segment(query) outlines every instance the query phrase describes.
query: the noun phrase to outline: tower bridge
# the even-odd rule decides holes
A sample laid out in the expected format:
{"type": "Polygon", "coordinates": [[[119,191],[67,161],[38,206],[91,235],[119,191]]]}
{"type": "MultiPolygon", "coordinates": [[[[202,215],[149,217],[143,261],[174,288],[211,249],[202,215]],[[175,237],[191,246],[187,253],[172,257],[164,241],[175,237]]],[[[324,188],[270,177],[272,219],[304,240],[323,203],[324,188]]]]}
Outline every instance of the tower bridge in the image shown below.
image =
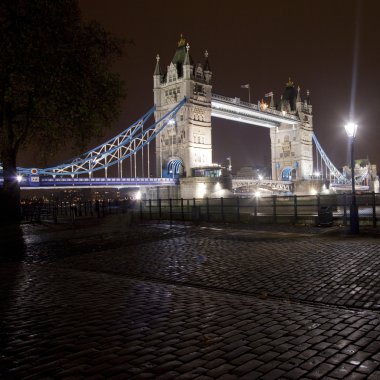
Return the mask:
{"type": "MultiPolygon", "coordinates": [[[[232,180],[232,187],[254,186],[279,191],[292,191],[297,182],[313,179],[315,168],[320,169],[324,179],[341,184],[349,183],[350,177],[336,168],[320,145],[313,130],[313,111],[308,90],[302,100],[300,91],[289,78],[278,106],[275,106],[272,93],[269,105],[265,103],[254,104],[212,93],[212,73],[208,52],[205,51],[202,63],[195,63],[190,53],[190,46],[182,36],[172,59],[163,71],[161,67],[160,58],[157,54],[153,78],[154,105],[149,111],[121,133],[95,148],[62,164],[46,168],[19,168],[19,173],[22,177],[20,186],[37,188],[74,186],[83,187],[99,186],[132,187],[173,186],[179,182],[182,196],[203,195],[196,191],[196,186],[206,187],[205,193],[213,193],[213,186],[221,183],[221,167],[212,162],[212,118],[219,118],[269,128],[271,144],[271,180],[243,179],[236,178],[232,180]],[[155,162],[157,175],[151,176],[151,162],[155,162]],[[118,174],[110,179],[108,171],[112,166],[118,174]]],[[[358,184],[368,179],[368,175],[354,173],[358,184]]]]}

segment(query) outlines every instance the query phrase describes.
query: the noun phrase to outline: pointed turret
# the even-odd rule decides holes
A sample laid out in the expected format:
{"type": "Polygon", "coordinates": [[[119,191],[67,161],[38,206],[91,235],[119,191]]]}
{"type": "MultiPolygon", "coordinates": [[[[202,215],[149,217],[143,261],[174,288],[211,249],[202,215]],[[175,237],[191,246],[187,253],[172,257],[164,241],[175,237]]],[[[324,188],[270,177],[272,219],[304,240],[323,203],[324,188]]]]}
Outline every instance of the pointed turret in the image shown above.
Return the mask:
{"type": "Polygon", "coordinates": [[[191,65],[191,61],[189,53],[190,47],[189,43],[187,43],[186,46],[186,50],[185,57],[183,63],[183,68],[184,78],[186,79],[190,79],[191,75],[192,68],[191,65]]]}
{"type": "Polygon", "coordinates": [[[298,102],[296,103],[301,102],[301,98],[300,91],[300,89],[301,91],[300,86],[298,86],[297,91],[297,97],[296,102],[298,102]]]}
{"type": "Polygon", "coordinates": [[[209,55],[207,50],[205,50],[205,55],[204,53],[205,59],[203,67],[204,74],[206,82],[209,83],[211,82],[212,74],[211,68],[209,62],[208,55],[209,55]]]}
{"type": "Polygon", "coordinates": [[[155,77],[157,75],[161,76],[162,74],[162,73],[159,61],[160,61],[160,57],[159,54],[157,54],[156,59],[157,60],[154,72],[155,77]]]}
{"type": "Polygon", "coordinates": [[[210,71],[210,72],[212,71],[209,63],[209,59],[208,58],[209,54],[207,50],[206,49],[204,55],[205,59],[203,67],[204,72],[205,71],[210,71]]]}
{"type": "Polygon", "coordinates": [[[160,91],[159,89],[161,85],[162,79],[162,74],[159,61],[160,61],[160,57],[157,53],[156,60],[156,64],[153,76],[154,102],[154,104],[158,104],[160,101],[160,91]]]}
{"type": "Polygon", "coordinates": [[[158,88],[160,86],[162,79],[162,73],[160,65],[160,58],[159,54],[157,54],[156,59],[156,64],[153,76],[154,84],[154,88],[158,88]]]}
{"type": "Polygon", "coordinates": [[[306,99],[308,108],[310,115],[312,112],[312,107],[310,95],[310,91],[308,89],[307,91],[307,97],[306,99]]]}
{"type": "Polygon", "coordinates": [[[306,100],[308,105],[311,105],[310,92],[311,91],[307,90],[307,96],[306,100]]]}
{"type": "Polygon", "coordinates": [[[301,96],[300,92],[301,92],[300,86],[298,86],[297,90],[296,107],[297,112],[301,112],[302,108],[302,103],[301,96]]]}

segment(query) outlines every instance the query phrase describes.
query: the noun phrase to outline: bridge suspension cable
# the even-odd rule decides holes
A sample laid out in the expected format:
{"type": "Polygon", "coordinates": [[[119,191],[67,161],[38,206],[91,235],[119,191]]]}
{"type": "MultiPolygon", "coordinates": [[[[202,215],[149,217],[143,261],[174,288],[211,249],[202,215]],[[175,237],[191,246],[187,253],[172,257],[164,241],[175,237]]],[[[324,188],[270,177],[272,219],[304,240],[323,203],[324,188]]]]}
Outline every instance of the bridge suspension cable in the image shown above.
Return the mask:
{"type": "Polygon", "coordinates": [[[87,174],[91,177],[93,171],[105,170],[107,177],[107,168],[116,164],[122,167],[122,163],[126,158],[131,158],[131,171],[133,165],[136,178],[136,154],[150,143],[167,125],[171,119],[173,119],[186,102],[186,97],[183,100],[156,122],[145,129],[144,126],[149,118],[153,115],[156,107],[153,107],[143,116],[137,121],[125,130],[113,138],[93,149],[71,160],[59,165],[37,170],[39,175],[68,176],[87,174]]]}
{"type": "MultiPolygon", "coordinates": [[[[347,183],[348,179],[338,170],[328,157],[327,155],[321,146],[314,133],[313,132],[312,138],[318,152],[319,152],[321,159],[321,171],[323,171],[322,164],[322,159],[326,166],[329,170],[331,175],[338,180],[338,183],[347,183]]],[[[317,166],[318,168],[318,157],[316,158],[317,166]]]]}

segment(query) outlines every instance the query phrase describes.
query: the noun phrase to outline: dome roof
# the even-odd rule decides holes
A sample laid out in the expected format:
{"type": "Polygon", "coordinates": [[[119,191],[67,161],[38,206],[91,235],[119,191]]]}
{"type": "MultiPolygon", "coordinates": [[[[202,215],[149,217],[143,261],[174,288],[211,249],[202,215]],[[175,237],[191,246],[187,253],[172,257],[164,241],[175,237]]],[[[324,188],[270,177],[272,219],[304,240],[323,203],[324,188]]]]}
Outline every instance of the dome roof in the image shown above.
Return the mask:
{"type": "MultiPolygon", "coordinates": [[[[186,45],[187,43],[185,39],[181,33],[180,41],[179,39],[178,44],[178,46],[172,60],[172,63],[176,66],[178,75],[180,78],[183,74],[183,65],[185,60],[186,54],[186,45]]],[[[189,55],[191,65],[194,65],[194,62],[191,56],[189,55]]]]}
{"type": "Polygon", "coordinates": [[[289,80],[283,93],[282,99],[284,103],[288,103],[290,105],[290,109],[293,111],[297,110],[296,109],[297,90],[295,89],[294,84],[289,77],[289,80]]]}

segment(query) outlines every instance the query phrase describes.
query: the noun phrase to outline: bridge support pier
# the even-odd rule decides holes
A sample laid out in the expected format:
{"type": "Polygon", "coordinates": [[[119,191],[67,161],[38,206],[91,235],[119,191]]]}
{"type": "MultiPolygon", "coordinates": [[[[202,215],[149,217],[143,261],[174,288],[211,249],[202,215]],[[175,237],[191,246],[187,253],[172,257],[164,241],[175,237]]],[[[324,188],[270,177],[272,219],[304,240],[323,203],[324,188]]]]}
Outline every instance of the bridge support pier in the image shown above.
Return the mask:
{"type": "Polygon", "coordinates": [[[162,186],[158,187],[142,187],[140,191],[141,191],[141,198],[144,199],[179,199],[180,197],[180,190],[179,186],[162,186]]]}
{"type": "Polygon", "coordinates": [[[303,195],[318,194],[322,192],[323,190],[327,190],[328,189],[330,184],[329,181],[327,181],[320,179],[314,179],[310,180],[303,180],[295,181],[294,184],[294,194],[297,195],[303,195]]]}

